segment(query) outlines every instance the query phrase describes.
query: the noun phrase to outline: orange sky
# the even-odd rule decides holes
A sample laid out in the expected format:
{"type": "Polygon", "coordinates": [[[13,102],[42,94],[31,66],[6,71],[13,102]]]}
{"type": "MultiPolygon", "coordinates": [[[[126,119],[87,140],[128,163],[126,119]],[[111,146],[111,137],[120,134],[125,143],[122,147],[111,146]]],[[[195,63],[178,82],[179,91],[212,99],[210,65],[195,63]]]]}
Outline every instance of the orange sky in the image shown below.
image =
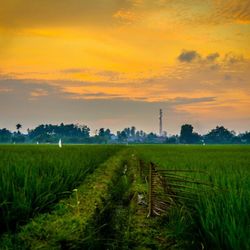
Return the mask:
{"type": "Polygon", "coordinates": [[[250,36],[250,0],[195,0],[191,1],[177,0],[93,0],[89,1],[73,0],[50,1],[46,0],[1,0],[0,16],[0,105],[9,106],[9,114],[0,111],[1,116],[5,117],[0,125],[10,127],[16,122],[15,106],[19,100],[23,116],[18,118],[29,127],[44,122],[84,122],[95,127],[108,126],[116,129],[135,124],[143,129],[157,131],[157,122],[147,123],[148,116],[142,112],[147,112],[149,106],[155,109],[156,117],[160,105],[171,118],[172,125],[166,124],[165,129],[173,133],[178,132],[180,123],[193,122],[199,131],[205,131],[218,123],[222,123],[237,130],[245,130],[250,127],[249,97],[250,89],[250,52],[249,48],[250,36]],[[59,110],[55,105],[39,116],[31,118],[23,110],[32,109],[32,104],[54,99],[70,110],[69,102],[75,105],[92,105],[86,117],[82,116],[81,111],[73,110],[74,116],[65,117],[62,111],[55,120],[53,114],[59,110]],[[127,107],[126,120],[120,110],[113,110],[114,117],[107,112],[107,117],[92,116],[103,107],[93,104],[102,102],[111,103],[113,102],[127,107]],[[136,114],[130,111],[132,104],[143,106],[136,114]],[[22,85],[27,92],[19,91],[22,85]],[[10,98],[16,96],[10,104],[10,98]]]}

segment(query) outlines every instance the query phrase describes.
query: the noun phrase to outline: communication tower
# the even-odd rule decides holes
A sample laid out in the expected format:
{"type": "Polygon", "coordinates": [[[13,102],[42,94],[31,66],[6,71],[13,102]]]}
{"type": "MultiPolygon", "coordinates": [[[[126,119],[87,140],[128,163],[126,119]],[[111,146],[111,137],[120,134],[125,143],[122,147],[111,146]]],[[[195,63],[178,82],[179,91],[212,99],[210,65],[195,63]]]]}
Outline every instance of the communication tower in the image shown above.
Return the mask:
{"type": "Polygon", "coordinates": [[[162,136],[162,120],[163,114],[162,109],[160,109],[159,114],[160,115],[159,118],[159,135],[162,136]]]}

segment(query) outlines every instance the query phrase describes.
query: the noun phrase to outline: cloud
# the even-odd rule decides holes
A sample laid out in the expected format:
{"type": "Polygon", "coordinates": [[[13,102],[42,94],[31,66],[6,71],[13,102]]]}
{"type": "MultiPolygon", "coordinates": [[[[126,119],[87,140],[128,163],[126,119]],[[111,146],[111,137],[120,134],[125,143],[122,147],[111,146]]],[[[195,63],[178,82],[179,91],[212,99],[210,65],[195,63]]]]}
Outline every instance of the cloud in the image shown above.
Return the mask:
{"type": "Polygon", "coordinates": [[[65,91],[63,95],[68,99],[73,99],[78,100],[82,99],[83,100],[113,100],[117,99],[121,100],[125,99],[123,100],[130,99],[125,97],[121,94],[111,94],[103,92],[93,92],[89,91],[88,93],[73,93],[65,91]]]}
{"type": "Polygon", "coordinates": [[[0,94],[3,93],[7,93],[12,91],[12,89],[7,87],[0,87],[0,94]]]}
{"type": "MultiPolygon", "coordinates": [[[[226,68],[212,72],[202,68],[197,64],[188,65],[187,70],[185,64],[179,64],[182,77],[162,75],[162,77],[147,79],[142,79],[134,84],[103,82],[94,83],[94,82],[41,81],[23,80],[0,78],[0,88],[13,90],[9,92],[0,92],[0,106],[5,108],[0,110],[0,116],[5,118],[0,121],[0,126],[9,127],[19,122],[24,123],[25,127],[33,127],[40,123],[78,122],[87,124],[93,128],[98,128],[102,126],[109,127],[115,130],[127,126],[134,125],[139,128],[145,129],[150,131],[157,127],[157,116],[159,108],[164,108],[167,118],[167,131],[178,132],[180,125],[187,121],[194,125],[199,121],[206,129],[208,124],[226,121],[232,114],[227,107],[235,111],[233,117],[239,120],[247,116],[249,112],[249,72],[242,73],[240,63],[232,73],[226,68]],[[223,77],[227,74],[233,77],[229,82],[223,77]],[[239,81],[239,75],[243,80],[239,81]]],[[[250,124],[250,119],[243,125],[239,122],[234,126],[243,129],[250,124]]]]}
{"type": "Polygon", "coordinates": [[[172,99],[168,100],[168,102],[173,103],[175,105],[185,105],[197,103],[201,103],[214,102],[216,101],[216,97],[214,96],[209,96],[207,97],[203,97],[191,98],[183,97],[179,97],[172,99]]]}
{"type": "Polygon", "coordinates": [[[92,1],[72,0],[71,1],[65,0],[56,1],[44,0],[29,1],[11,0],[7,1],[2,1],[0,11],[0,27],[7,28],[5,29],[17,28],[59,26],[78,26],[97,23],[102,26],[113,23],[113,15],[122,9],[126,9],[132,4],[126,0],[96,0],[92,1]]]}
{"type": "Polygon", "coordinates": [[[64,69],[59,72],[63,73],[68,74],[83,73],[86,72],[86,69],[80,68],[66,68],[68,69],[64,69]]]}
{"type": "Polygon", "coordinates": [[[219,0],[213,0],[214,10],[212,17],[217,20],[226,21],[233,21],[240,24],[250,24],[250,1],[248,0],[223,0],[217,1],[219,0]]]}
{"type": "Polygon", "coordinates": [[[206,56],[201,55],[200,53],[194,50],[189,51],[187,50],[183,50],[179,56],[176,58],[181,62],[185,62],[189,63],[196,62],[196,64],[203,68],[208,68],[213,71],[218,70],[224,67],[228,67],[233,65],[238,66],[236,65],[245,62],[246,65],[249,64],[243,55],[234,53],[232,52],[226,53],[222,58],[218,52],[214,52],[209,54],[206,56]]]}
{"type": "Polygon", "coordinates": [[[224,76],[224,80],[228,81],[232,80],[232,76],[227,74],[225,75],[224,76]]]}
{"type": "Polygon", "coordinates": [[[220,65],[218,64],[213,64],[209,67],[212,71],[219,70],[220,69],[220,65]]]}
{"type": "Polygon", "coordinates": [[[66,79],[75,75],[79,77],[82,74],[86,79],[88,75],[88,77],[93,79],[93,81],[97,81],[101,82],[106,81],[117,81],[122,79],[122,73],[116,72],[118,71],[104,70],[99,70],[88,68],[67,68],[62,70],[61,70],[58,72],[64,74],[64,78],[66,79]]]}
{"type": "Polygon", "coordinates": [[[120,20],[121,22],[129,24],[129,23],[133,23],[139,19],[139,18],[134,12],[127,10],[119,10],[112,16],[116,19],[120,20]]]}
{"type": "Polygon", "coordinates": [[[47,96],[48,95],[48,91],[44,89],[40,88],[37,89],[33,90],[32,90],[30,94],[31,96],[35,98],[38,97],[47,96]]]}
{"type": "Polygon", "coordinates": [[[71,27],[93,25],[97,24],[102,27],[122,23],[133,23],[139,21],[144,24],[148,19],[152,21],[156,13],[160,13],[157,19],[165,20],[164,17],[168,18],[168,21],[181,24],[186,23],[200,25],[216,24],[226,22],[235,22],[241,24],[250,24],[250,0],[215,0],[203,1],[195,0],[191,1],[175,0],[154,0],[95,0],[91,1],[75,0],[68,1],[68,0],[53,1],[47,0],[23,1],[17,0],[9,0],[7,1],[2,1],[0,11],[0,27],[7,29],[42,27],[71,27]]]}
{"type": "Polygon", "coordinates": [[[190,51],[185,50],[178,56],[178,60],[182,62],[187,62],[189,63],[194,61],[200,58],[200,54],[198,53],[194,50],[190,50],[190,51]]]}
{"type": "Polygon", "coordinates": [[[224,61],[229,64],[235,64],[241,62],[243,62],[245,60],[243,56],[242,55],[238,55],[231,52],[229,53],[227,53],[224,58],[224,61]]]}
{"type": "Polygon", "coordinates": [[[34,100],[40,97],[53,96],[59,94],[60,91],[57,86],[52,85],[42,81],[22,80],[6,78],[6,76],[4,77],[0,77],[0,93],[2,102],[1,104],[10,99],[17,100],[12,102],[18,105],[18,100],[21,98],[25,98],[28,100],[34,100]]]}
{"type": "Polygon", "coordinates": [[[213,62],[218,58],[219,58],[220,54],[219,56],[219,53],[215,52],[216,53],[212,53],[208,55],[207,55],[206,59],[208,60],[206,61],[213,62]]]}
{"type": "Polygon", "coordinates": [[[132,100],[128,97],[119,98],[114,94],[108,94],[104,92],[95,92],[90,90],[82,95],[69,96],[69,93],[64,92],[56,86],[49,86],[45,83],[40,83],[22,80],[14,80],[0,79],[0,85],[2,88],[8,86],[14,91],[0,94],[0,105],[6,108],[0,110],[0,116],[6,118],[0,121],[0,127],[14,128],[15,124],[19,121],[26,128],[35,126],[42,123],[53,123],[57,124],[62,122],[69,123],[74,123],[87,124],[93,129],[103,127],[109,127],[114,131],[125,127],[134,125],[139,128],[149,131],[157,130],[158,126],[157,120],[159,107],[163,108],[166,115],[172,121],[168,125],[168,129],[176,133],[184,119],[188,119],[189,113],[175,109],[175,108],[196,103],[200,103],[213,102],[214,97],[201,98],[189,98],[181,96],[174,98],[165,99],[164,101],[149,102],[140,98],[137,100],[132,100]],[[45,90],[49,94],[45,95],[41,98],[31,98],[30,93],[41,93],[45,90]]]}
{"type": "Polygon", "coordinates": [[[207,62],[211,63],[215,62],[217,58],[219,58],[220,54],[216,52],[208,54],[205,58],[198,52],[195,50],[183,50],[177,58],[180,62],[186,62],[190,63],[196,61],[198,61],[202,63],[207,62]]]}

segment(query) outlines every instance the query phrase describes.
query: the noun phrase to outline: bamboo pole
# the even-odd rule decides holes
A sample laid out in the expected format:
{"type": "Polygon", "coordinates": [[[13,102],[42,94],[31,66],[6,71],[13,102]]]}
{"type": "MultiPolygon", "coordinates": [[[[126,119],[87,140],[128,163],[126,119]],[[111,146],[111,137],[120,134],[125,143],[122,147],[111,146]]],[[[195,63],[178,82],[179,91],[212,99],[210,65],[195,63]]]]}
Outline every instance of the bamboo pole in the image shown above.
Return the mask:
{"type": "Polygon", "coordinates": [[[153,211],[152,206],[152,163],[150,163],[149,166],[149,171],[148,186],[148,211],[149,209],[147,217],[151,217],[152,215],[152,209],[153,211]]]}

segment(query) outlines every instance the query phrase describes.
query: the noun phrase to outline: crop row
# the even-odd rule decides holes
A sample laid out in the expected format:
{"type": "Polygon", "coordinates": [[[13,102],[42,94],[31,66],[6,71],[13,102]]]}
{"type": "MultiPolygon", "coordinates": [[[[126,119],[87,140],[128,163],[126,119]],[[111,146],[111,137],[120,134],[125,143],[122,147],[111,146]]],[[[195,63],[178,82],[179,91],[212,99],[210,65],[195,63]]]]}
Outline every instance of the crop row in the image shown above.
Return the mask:
{"type": "MultiPolygon", "coordinates": [[[[60,249],[93,249],[104,243],[100,241],[100,231],[105,224],[101,224],[102,215],[105,211],[112,198],[111,193],[114,192],[113,188],[119,181],[122,175],[124,166],[124,154],[122,154],[112,157],[104,163],[102,163],[94,173],[87,176],[84,182],[76,189],[74,191],[69,198],[62,199],[54,208],[52,212],[38,215],[29,223],[21,228],[20,232],[13,236],[7,234],[3,236],[2,241],[3,241],[2,245],[7,249],[49,249],[53,250],[60,249]]],[[[116,192],[121,193],[120,189],[116,187],[116,192]]]]}
{"type": "MultiPolygon", "coordinates": [[[[187,178],[207,183],[210,187],[205,188],[201,185],[191,184],[192,192],[196,198],[191,204],[191,208],[186,202],[172,213],[171,220],[176,222],[172,225],[178,225],[179,228],[173,227],[169,233],[178,237],[178,231],[181,232],[181,237],[183,241],[187,241],[190,247],[190,239],[198,242],[199,247],[207,249],[247,249],[250,244],[249,231],[249,224],[250,218],[249,214],[250,204],[250,173],[249,169],[250,157],[250,151],[248,146],[244,147],[232,146],[164,146],[141,146],[137,147],[140,158],[147,162],[153,162],[158,166],[164,169],[195,170],[192,172],[182,173],[184,181],[187,178]]],[[[171,182],[174,179],[167,179],[171,182]]]]}
{"type": "Polygon", "coordinates": [[[118,146],[69,146],[61,148],[54,146],[0,146],[0,220],[1,222],[0,233],[5,231],[14,230],[20,225],[24,224],[28,220],[41,212],[45,212],[51,210],[57,201],[70,195],[73,189],[77,188],[81,184],[88,174],[92,173],[99,165],[122,148],[118,146]]]}
{"type": "MultiPolygon", "coordinates": [[[[29,217],[36,215],[28,224],[19,227],[16,234],[7,233],[3,236],[0,249],[52,249],[208,249],[247,249],[250,243],[248,235],[250,202],[249,198],[249,169],[250,155],[249,147],[225,146],[156,146],[148,146],[115,147],[75,147],[55,148],[39,147],[35,149],[16,148],[17,152],[0,150],[6,164],[12,159],[12,167],[16,165],[15,170],[17,174],[8,179],[20,182],[20,176],[36,177],[31,183],[35,192],[43,182],[38,182],[38,176],[44,176],[44,180],[43,193],[45,197],[52,191],[52,184],[56,187],[65,181],[70,184],[59,191],[55,188],[57,196],[48,196],[49,205],[41,202],[43,209],[36,209],[37,205],[29,207],[31,211],[24,221],[17,220],[18,224],[26,223],[29,217]],[[187,191],[187,198],[192,198],[191,202],[187,200],[178,200],[178,190],[171,190],[177,197],[175,202],[169,204],[165,212],[160,216],[147,217],[149,205],[149,171],[150,161],[161,169],[194,170],[189,172],[181,171],[181,176],[173,178],[173,173],[166,175],[166,181],[170,187],[171,182],[177,178],[188,180],[192,179],[206,183],[207,187],[190,182],[191,197],[187,191]],[[38,168],[31,162],[34,156],[40,164],[38,168]],[[59,172],[61,176],[61,182],[56,177],[59,172]],[[21,165],[24,172],[17,170],[21,165]],[[66,163],[61,163],[60,159],[64,158],[66,163]],[[67,180],[67,175],[73,175],[68,179],[72,182],[67,180]],[[40,163],[47,157],[44,164],[40,163]],[[51,213],[39,213],[49,211],[51,213]],[[16,154],[17,158],[12,156],[16,154]]],[[[164,202],[164,189],[159,190],[161,194],[156,197],[164,202]]],[[[27,194],[32,195],[33,190],[28,188],[30,182],[26,182],[27,194]]],[[[20,198],[16,200],[16,205],[21,207],[21,202],[26,201],[20,198]]],[[[5,212],[19,212],[10,206],[5,212]]],[[[22,189],[18,189],[17,194],[22,198],[22,189]]],[[[1,164],[3,170],[7,165],[1,164]]]]}

